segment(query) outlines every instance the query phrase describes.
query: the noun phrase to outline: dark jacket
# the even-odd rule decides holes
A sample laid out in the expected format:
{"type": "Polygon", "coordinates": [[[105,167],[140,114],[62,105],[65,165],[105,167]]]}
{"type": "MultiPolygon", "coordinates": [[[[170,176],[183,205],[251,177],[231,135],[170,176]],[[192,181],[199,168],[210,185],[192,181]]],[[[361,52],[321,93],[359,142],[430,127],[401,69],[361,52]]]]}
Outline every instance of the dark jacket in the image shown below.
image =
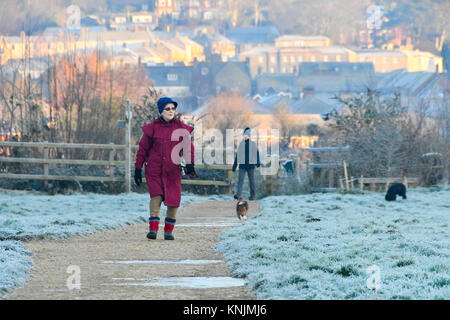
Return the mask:
{"type": "Polygon", "coordinates": [[[249,139],[241,142],[238,147],[238,150],[235,156],[233,167],[233,172],[235,169],[239,164],[239,168],[250,169],[255,167],[260,167],[260,158],[256,143],[249,139]]]}

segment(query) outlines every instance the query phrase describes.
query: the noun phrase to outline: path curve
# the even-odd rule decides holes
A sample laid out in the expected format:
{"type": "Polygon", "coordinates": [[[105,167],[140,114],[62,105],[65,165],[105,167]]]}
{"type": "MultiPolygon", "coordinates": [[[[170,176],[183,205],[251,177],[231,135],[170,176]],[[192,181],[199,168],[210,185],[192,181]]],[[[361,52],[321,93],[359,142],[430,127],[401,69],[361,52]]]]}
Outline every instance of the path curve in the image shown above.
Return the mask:
{"type": "MultiPolygon", "coordinates": [[[[148,223],[85,235],[76,236],[63,240],[34,240],[23,243],[32,254],[34,267],[24,287],[15,289],[7,298],[12,300],[43,299],[191,299],[257,299],[246,286],[222,287],[211,288],[183,287],[174,286],[171,280],[175,280],[175,285],[181,285],[182,281],[206,277],[206,279],[223,280],[231,285],[231,280],[242,281],[242,279],[228,279],[233,276],[228,270],[222,254],[214,250],[218,240],[218,236],[224,229],[241,222],[236,218],[235,211],[236,201],[206,201],[185,206],[179,212],[174,233],[176,241],[164,241],[162,224],[156,240],[147,240],[145,236],[148,229],[148,223]],[[67,279],[72,276],[77,267],[79,267],[81,289],[68,290],[67,279]],[[181,260],[185,263],[173,263],[181,260]],[[170,284],[163,287],[162,283],[170,284]]],[[[259,212],[259,201],[249,201],[249,217],[259,212]]]]}

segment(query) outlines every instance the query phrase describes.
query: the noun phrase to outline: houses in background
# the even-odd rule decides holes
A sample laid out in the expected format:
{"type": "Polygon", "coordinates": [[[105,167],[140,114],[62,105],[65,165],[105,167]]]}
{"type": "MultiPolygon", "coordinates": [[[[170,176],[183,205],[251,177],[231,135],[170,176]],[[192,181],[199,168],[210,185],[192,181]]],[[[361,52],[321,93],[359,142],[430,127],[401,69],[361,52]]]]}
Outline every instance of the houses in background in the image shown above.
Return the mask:
{"type": "MultiPolygon", "coordinates": [[[[71,30],[51,28],[41,35],[33,36],[5,37],[0,36],[0,63],[3,64],[10,59],[39,58],[76,52],[105,51],[110,55],[127,56],[131,55],[120,51],[132,51],[136,53],[140,62],[182,62],[186,65],[191,65],[196,61],[248,61],[250,72],[252,78],[265,73],[275,73],[297,74],[302,63],[313,62],[357,63],[370,62],[374,65],[375,71],[381,73],[404,69],[410,72],[443,72],[443,58],[430,53],[416,50],[354,49],[333,45],[328,37],[320,36],[280,35],[276,27],[232,28],[223,35],[217,33],[199,32],[164,32],[141,28],[136,28],[130,31],[126,28],[117,28],[113,31],[107,31],[98,26],[71,30]]],[[[111,17],[115,24],[148,24],[156,13],[139,12],[135,14],[117,15],[111,17]]],[[[134,60],[123,59],[124,64],[134,60]]],[[[116,60],[121,61],[119,56],[116,60]]]]}
{"type": "Polygon", "coordinates": [[[276,121],[276,114],[283,109],[298,126],[316,125],[320,127],[326,123],[327,115],[333,110],[339,110],[343,105],[342,101],[365,92],[370,89],[391,97],[395,94],[400,94],[402,103],[410,107],[419,106],[419,101],[426,100],[432,110],[450,96],[450,81],[446,74],[431,72],[410,72],[403,70],[377,74],[371,62],[351,62],[343,63],[331,62],[301,63],[298,74],[272,73],[264,73],[252,78],[248,61],[234,62],[198,62],[190,66],[148,66],[149,77],[154,80],[156,88],[164,94],[180,99],[190,99],[189,104],[180,108],[182,112],[201,114],[206,101],[222,92],[238,92],[249,100],[248,104],[261,128],[273,126],[276,121]]]}
{"type": "Polygon", "coordinates": [[[341,46],[333,46],[328,38],[320,36],[312,37],[305,37],[292,35],[288,36],[284,35],[274,39],[274,45],[254,46],[249,49],[239,53],[239,60],[243,61],[248,60],[250,65],[251,73],[253,77],[263,73],[297,73],[299,64],[306,62],[333,62],[344,63],[369,62],[373,63],[376,72],[390,72],[395,70],[404,69],[410,72],[426,71],[429,72],[443,72],[443,58],[430,53],[416,50],[383,50],[379,49],[361,50],[356,50],[341,46]]]}
{"type": "Polygon", "coordinates": [[[110,31],[90,32],[82,29],[78,34],[68,33],[62,33],[47,35],[32,36],[8,37],[0,37],[0,61],[2,65],[11,59],[38,58],[47,58],[51,56],[61,56],[65,54],[87,54],[95,51],[104,52],[104,56],[111,57],[114,61],[113,65],[130,64],[140,61],[153,62],[182,62],[188,66],[195,61],[205,61],[203,46],[192,40],[185,35],[181,35],[177,33],[170,33],[139,31],[135,32],[127,31],[110,31]],[[137,60],[131,57],[136,54],[137,60]]]}
{"type": "Polygon", "coordinates": [[[150,64],[146,66],[148,76],[154,83],[154,87],[164,95],[170,96],[176,98],[181,98],[189,101],[189,105],[181,106],[180,111],[185,112],[193,111],[200,105],[209,98],[216,95],[221,92],[233,91],[238,92],[243,96],[250,96],[252,92],[252,80],[250,77],[247,65],[241,62],[198,62],[190,66],[186,66],[180,63],[176,64],[160,64],[154,65],[150,64]]]}
{"type": "Polygon", "coordinates": [[[136,12],[116,13],[109,16],[108,25],[110,30],[119,31],[150,31],[155,29],[158,25],[158,14],[155,12],[139,11],[141,12],[136,12]]]}
{"type": "Polygon", "coordinates": [[[30,58],[34,78],[38,78],[53,60],[65,54],[98,52],[103,62],[113,67],[139,65],[145,68],[156,89],[180,102],[180,111],[186,113],[197,112],[208,99],[222,92],[233,91],[248,99],[250,107],[262,126],[272,123],[278,106],[284,106],[292,119],[299,125],[308,124],[323,125],[327,114],[341,106],[340,100],[365,92],[369,87],[385,95],[401,94],[404,105],[418,105],[421,99],[427,99],[434,103],[448,99],[450,95],[448,75],[442,73],[443,69],[442,58],[429,53],[405,48],[394,50],[368,49],[356,49],[333,45],[328,37],[320,36],[281,35],[275,27],[231,28],[223,35],[211,32],[204,28],[185,33],[156,31],[151,25],[169,12],[175,15],[185,13],[195,16],[200,12],[205,13],[205,3],[195,7],[193,2],[178,2],[190,7],[187,11],[168,0],[157,2],[153,11],[143,11],[136,13],[118,13],[110,17],[110,26],[116,25],[115,31],[107,31],[97,26],[69,32],[65,30],[51,29],[38,36],[0,37],[0,66],[5,73],[30,58]]]}

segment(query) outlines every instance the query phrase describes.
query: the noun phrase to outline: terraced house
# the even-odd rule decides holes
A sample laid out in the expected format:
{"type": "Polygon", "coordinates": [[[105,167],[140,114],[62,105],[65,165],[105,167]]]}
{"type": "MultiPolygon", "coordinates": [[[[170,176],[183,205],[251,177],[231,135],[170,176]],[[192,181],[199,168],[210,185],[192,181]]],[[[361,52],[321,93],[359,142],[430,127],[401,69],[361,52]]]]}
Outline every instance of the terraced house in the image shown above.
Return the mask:
{"type": "Polygon", "coordinates": [[[252,77],[264,73],[290,73],[294,74],[298,73],[300,64],[306,62],[336,62],[340,63],[355,62],[372,62],[376,72],[390,72],[394,70],[404,69],[410,72],[426,71],[431,72],[442,72],[443,68],[443,59],[431,53],[415,50],[383,50],[379,49],[367,50],[354,50],[341,46],[333,46],[328,38],[320,36],[315,37],[311,36],[308,37],[291,35],[287,36],[285,35],[274,39],[274,45],[266,44],[265,46],[257,47],[244,51],[239,54],[239,60],[243,61],[248,60],[252,77]]]}

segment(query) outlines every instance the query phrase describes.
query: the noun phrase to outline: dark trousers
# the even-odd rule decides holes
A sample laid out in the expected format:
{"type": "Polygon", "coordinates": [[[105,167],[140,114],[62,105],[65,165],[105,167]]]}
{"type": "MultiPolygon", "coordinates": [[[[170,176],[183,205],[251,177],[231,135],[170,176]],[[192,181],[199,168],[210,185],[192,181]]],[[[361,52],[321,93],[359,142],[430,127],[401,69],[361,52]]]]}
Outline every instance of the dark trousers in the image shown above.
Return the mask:
{"type": "Polygon", "coordinates": [[[237,191],[236,194],[237,196],[241,196],[242,192],[243,182],[244,182],[245,174],[247,171],[249,181],[250,189],[250,197],[255,197],[255,189],[254,168],[239,168],[238,185],[237,191]]]}

